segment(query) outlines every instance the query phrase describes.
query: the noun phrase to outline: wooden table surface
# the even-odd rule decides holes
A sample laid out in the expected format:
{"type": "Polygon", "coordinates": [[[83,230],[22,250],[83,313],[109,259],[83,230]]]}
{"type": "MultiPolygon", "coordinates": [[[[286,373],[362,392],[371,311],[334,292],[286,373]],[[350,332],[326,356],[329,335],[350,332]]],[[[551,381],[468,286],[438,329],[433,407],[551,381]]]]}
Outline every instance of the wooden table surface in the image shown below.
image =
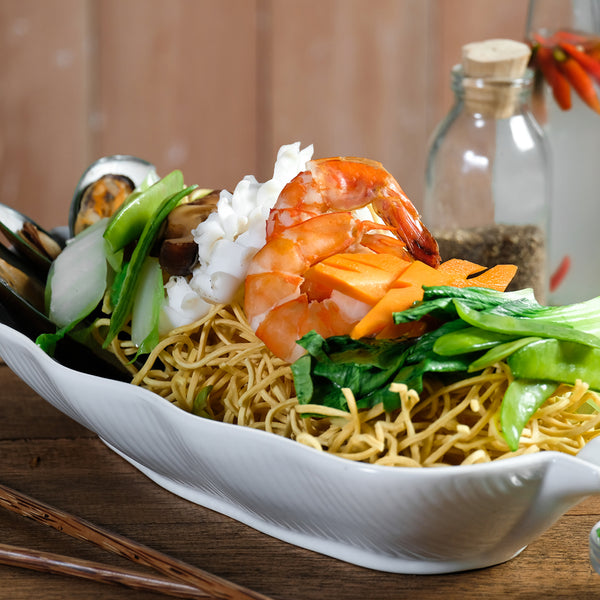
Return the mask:
{"type": "MultiPolygon", "coordinates": [[[[0,363],[0,482],[42,501],[81,516],[87,520],[277,600],[343,599],[348,600],[511,598],[600,598],[600,575],[595,574],[589,563],[587,539],[591,528],[600,518],[600,496],[588,498],[560,519],[552,528],[508,563],[476,571],[450,575],[418,576],[383,573],[354,566],[273,539],[229,518],[181,499],[156,485],[105,446],[96,435],[56,410],[21,382],[6,366],[0,363]]],[[[0,600],[108,599],[149,600],[168,596],[130,590],[123,587],[0,565],[0,600]]],[[[0,508],[0,542],[135,568],[133,563],[0,508]]]]}

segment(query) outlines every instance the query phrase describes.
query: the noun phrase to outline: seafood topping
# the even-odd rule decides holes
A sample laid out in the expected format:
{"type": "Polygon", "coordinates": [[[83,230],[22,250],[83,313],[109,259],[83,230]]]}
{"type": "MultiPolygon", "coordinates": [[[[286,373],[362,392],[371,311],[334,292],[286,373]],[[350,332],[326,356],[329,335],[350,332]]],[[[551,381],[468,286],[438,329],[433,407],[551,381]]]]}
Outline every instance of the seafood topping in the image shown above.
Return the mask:
{"type": "Polygon", "coordinates": [[[108,174],[101,177],[84,190],[74,227],[74,233],[78,234],[86,228],[103,218],[112,216],[134,189],[134,183],[129,177],[122,175],[108,174]]]}
{"type": "Polygon", "coordinates": [[[53,260],[61,253],[61,246],[52,238],[29,221],[25,221],[20,232],[23,238],[36,248],[39,252],[46,256],[48,259],[53,260]]]}
{"type": "Polygon", "coordinates": [[[258,337],[279,357],[292,362],[305,352],[295,341],[313,329],[324,337],[348,334],[363,315],[357,302],[341,294],[334,294],[324,299],[312,299],[303,291],[304,273],[312,266],[332,255],[344,252],[384,252],[420,260],[435,268],[440,264],[437,242],[423,224],[415,208],[394,178],[377,162],[359,158],[330,158],[310,161],[307,168],[286,185],[270,213],[267,223],[267,243],[254,257],[249,267],[245,289],[245,312],[258,337]],[[359,218],[354,211],[367,206],[371,207],[383,224],[359,218]]]}
{"type": "Polygon", "coordinates": [[[44,288],[42,283],[31,277],[18,268],[12,265],[4,259],[0,258],[0,279],[4,281],[11,289],[41,312],[44,310],[44,288]]]}

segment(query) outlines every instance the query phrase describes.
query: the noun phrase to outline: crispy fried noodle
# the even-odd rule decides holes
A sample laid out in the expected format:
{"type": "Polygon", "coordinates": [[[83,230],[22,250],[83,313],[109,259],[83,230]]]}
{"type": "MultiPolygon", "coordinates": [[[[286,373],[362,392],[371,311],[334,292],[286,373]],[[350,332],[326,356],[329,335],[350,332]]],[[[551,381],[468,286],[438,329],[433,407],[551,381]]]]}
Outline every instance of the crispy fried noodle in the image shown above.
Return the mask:
{"type": "MultiPolygon", "coordinates": [[[[588,414],[579,410],[590,398],[600,404],[600,397],[580,381],[574,386],[562,385],[532,418],[523,432],[518,450],[511,453],[499,429],[499,407],[511,377],[509,369],[502,362],[469,378],[444,386],[430,379],[421,395],[403,385],[392,384],[392,390],[401,395],[401,409],[387,414],[381,404],[367,410],[358,410],[351,392],[345,390],[348,412],[317,405],[300,405],[295,397],[292,374],[289,363],[273,355],[250,328],[240,302],[235,303],[216,305],[206,316],[192,324],[175,329],[161,341],[138,371],[129,362],[137,350],[129,340],[114,340],[112,349],[133,374],[132,383],[151,390],[183,409],[207,418],[264,430],[348,459],[392,466],[434,466],[481,463],[516,455],[548,450],[575,454],[593,437],[599,433],[600,413],[588,414]]],[[[96,323],[99,328],[107,325],[107,320],[96,323]]]]}

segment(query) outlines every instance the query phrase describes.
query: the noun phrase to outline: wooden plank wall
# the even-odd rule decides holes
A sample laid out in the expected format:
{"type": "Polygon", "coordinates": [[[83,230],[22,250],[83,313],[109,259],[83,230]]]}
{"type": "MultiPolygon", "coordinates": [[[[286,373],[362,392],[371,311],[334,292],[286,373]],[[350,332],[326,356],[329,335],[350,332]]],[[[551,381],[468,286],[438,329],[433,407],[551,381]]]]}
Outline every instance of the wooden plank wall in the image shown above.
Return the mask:
{"type": "Polygon", "coordinates": [[[183,169],[187,182],[231,189],[246,173],[269,179],[278,146],[295,141],[315,145],[315,155],[358,155],[380,160],[397,178],[419,208],[423,191],[423,174],[429,136],[450,105],[449,72],[465,42],[494,37],[523,38],[527,8],[526,0],[485,1],[471,0],[0,0],[0,201],[20,209],[48,228],[65,223],[72,191],[83,169],[96,157],[114,153],[130,153],[154,162],[162,175],[175,167],[183,169]]]}

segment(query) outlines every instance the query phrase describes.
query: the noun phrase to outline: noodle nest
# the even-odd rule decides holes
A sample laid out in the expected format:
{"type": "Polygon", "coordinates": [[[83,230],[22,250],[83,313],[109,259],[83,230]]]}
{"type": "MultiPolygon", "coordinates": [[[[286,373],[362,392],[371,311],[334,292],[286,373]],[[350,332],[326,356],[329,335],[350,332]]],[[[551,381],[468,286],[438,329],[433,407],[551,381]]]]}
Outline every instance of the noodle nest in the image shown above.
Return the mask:
{"type": "MultiPolygon", "coordinates": [[[[113,341],[111,349],[132,374],[132,383],[151,390],[182,409],[203,417],[267,431],[347,459],[381,465],[422,467],[482,463],[513,456],[546,450],[554,450],[574,455],[591,439],[600,433],[600,412],[584,410],[590,400],[600,405],[600,397],[579,380],[574,386],[561,385],[530,420],[522,434],[518,450],[511,452],[502,435],[499,424],[499,409],[505,391],[511,380],[510,372],[504,362],[447,386],[429,378],[421,395],[401,384],[393,384],[391,389],[401,396],[401,408],[387,413],[381,404],[360,411],[350,391],[344,389],[348,410],[344,411],[319,405],[301,405],[295,396],[292,372],[289,364],[271,354],[250,328],[240,302],[228,305],[216,305],[202,320],[173,330],[156,347],[139,370],[130,363],[136,352],[126,329],[122,338],[113,341]]],[[[108,323],[105,319],[97,321],[97,336],[108,323]]]]}

